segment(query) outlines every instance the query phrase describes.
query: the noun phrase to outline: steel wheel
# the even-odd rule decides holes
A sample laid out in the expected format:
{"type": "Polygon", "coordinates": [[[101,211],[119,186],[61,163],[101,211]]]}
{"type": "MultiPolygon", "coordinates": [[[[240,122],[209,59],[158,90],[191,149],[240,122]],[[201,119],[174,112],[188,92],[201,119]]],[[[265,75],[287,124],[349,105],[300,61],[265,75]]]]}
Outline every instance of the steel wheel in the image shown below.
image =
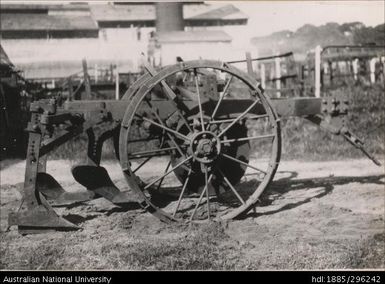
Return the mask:
{"type": "Polygon", "coordinates": [[[131,99],[122,121],[119,144],[121,165],[128,184],[134,190],[141,205],[163,220],[176,220],[189,221],[234,218],[254,207],[260,195],[272,180],[280,158],[280,126],[275,112],[272,108],[269,99],[257,88],[257,82],[241,71],[224,63],[215,61],[192,61],[163,68],[159,73],[152,73],[131,99]],[[127,141],[132,141],[132,133],[135,128],[141,129],[143,135],[162,137],[157,143],[144,143],[142,151],[130,146],[127,141]],[[253,182],[239,183],[245,174],[254,176],[253,182]],[[220,78],[225,78],[222,85],[220,78]]]}

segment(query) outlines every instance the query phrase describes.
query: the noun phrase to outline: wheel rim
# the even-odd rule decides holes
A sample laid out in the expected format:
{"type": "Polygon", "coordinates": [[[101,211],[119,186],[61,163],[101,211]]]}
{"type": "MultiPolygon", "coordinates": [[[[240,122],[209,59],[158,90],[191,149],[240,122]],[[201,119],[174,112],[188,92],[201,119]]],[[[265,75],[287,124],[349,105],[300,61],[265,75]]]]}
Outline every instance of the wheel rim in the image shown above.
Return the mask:
{"type": "MultiPolygon", "coordinates": [[[[269,99],[261,93],[257,86],[257,82],[241,71],[233,67],[217,61],[193,61],[177,65],[166,67],[146,81],[146,85],[141,86],[131,100],[122,122],[119,145],[121,154],[121,164],[125,178],[130,186],[137,195],[139,202],[152,213],[163,220],[190,220],[213,219],[218,220],[234,218],[254,207],[260,195],[271,181],[276,171],[280,157],[280,125],[275,112],[271,106],[269,99]],[[127,145],[132,127],[139,119],[143,125],[147,124],[162,130],[168,141],[170,147],[166,170],[161,174],[146,180],[138,171],[138,165],[133,166],[130,162],[133,153],[127,145]],[[197,103],[195,112],[184,111],[179,108],[173,109],[177,116],[183,116],[184,120],[180,119],[177,126],[168,128],[165,121],[160,116],[161,110],[154,108],[149,97],[154,87],[164,83],[168,85],[168,79],[181,72],[189,73],[197,85],[195,94],[197,103]],[[229,76],[222,94],[225,98],[217,100],[210,111],[203,110],[199,85],[201,78],[199,74],[204,69],[217,72],[222,72],[229,76]],[[251,104],[246,110],[239,114],[229,113],[234,116],[230,119],[220,114],[221,104],[225,104],[226,97],[230,84],[235,80],[239,81],[247,87],[254,100],[250,100],[251,104]],[[263,170],[249,163],[250,148],[255,148],[255,140],[259,143],[266,138],[271,138],[269,154],[263,170]],[[257,124],[269,125],[269,136],[265,134],[254,136],[250,130],[246,130],[248,136],[243,136],[249,120],[256,121],[255,116],[249,119],[253,114],[253,110],[257,105],[265,110],[264,121],[257,119],[257,124]],[[257,183],[250,193],[246,194],[236,185],[246,171],[250,169],[264,175],[257,183]],[[180,183],[177,198],[165,206],[161,201],[161,197],[166,191],[167,183],[163,184],[164,179],[173,174],[180,183]],[[193,188],[198,189],[193,197],[185,194],[193,188]],[[238,175],[233,173],[234,167],[227,165],[231,163],[239,169],[238,175]],[[141,113],[144,104],[149,105],[147,112],[141,113]],[[201,180],[199,184],[193,182],[197,177],[201,180]],[[216,130],[211,125],[220,125],[216,130]],[[182,203],[187,200],[190,207],[182,203]],[[236,133],[232,136],[227,134],[232,132],[236,133]],[[230,200],[236,199],[235,203],[230,200]]],[[[151,151],[154,156],[163,149],[157,149],[159,152],[151,151]]],[[[165,96],[167,101],[171,103],[170,99],[165,96]]],[[[263,151],[263,147],[258,150],[263,151]]]]}

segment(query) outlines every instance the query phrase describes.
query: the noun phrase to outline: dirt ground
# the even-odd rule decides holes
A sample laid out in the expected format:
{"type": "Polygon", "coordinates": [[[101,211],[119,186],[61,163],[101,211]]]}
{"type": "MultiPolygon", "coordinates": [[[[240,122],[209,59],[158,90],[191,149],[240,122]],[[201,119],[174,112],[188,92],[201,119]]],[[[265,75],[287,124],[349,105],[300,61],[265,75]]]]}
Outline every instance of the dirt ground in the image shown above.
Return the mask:
{"type": "MultiPolygon", "coordinates": [[[[157,218],[141,209],[124,210],[103,199],[97,199],[78,206],[54,209],[61,215],[82,227],[80,231],[21,236],[15,227],[8,228],[7,219],[8,212],[20,206],[24,167],[24,161],[4,161],[1,166],[1,196],[0,269],[55,269],[59,270],[110,269],[114,270],[175,269],[200,269],[275,270],[326,269],[385,268],[385,191],[385,175],[384,166],[378,168],[367,159],[319,162],[282,161],[273,183],[263,195],[255,213],[249,213],[245,219],[220,223],[197,225],[171,225],[160,222],[157,218]]],[[[48,171],[69,191],[84,191],[81,185],[75,183],[70,173],[71,161],[59,160],[48,162],[48,171]]],[[[104,165],[119,188],[126,187],[118,163],[109,162],[104,165]]],[[[241,182],[248,183],[247,177],[241,182]]]]}

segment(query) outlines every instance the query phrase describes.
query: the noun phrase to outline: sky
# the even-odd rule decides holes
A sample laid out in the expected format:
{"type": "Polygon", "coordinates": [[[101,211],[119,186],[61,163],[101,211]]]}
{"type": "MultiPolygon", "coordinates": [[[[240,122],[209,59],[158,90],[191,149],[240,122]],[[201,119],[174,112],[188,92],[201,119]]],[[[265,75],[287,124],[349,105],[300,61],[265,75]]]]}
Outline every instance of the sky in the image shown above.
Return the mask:
{"type": "Polygon", "coordinates": [[[357,21],[362,22],[367,26],[375,26],[385,22],[385,1],[378,1],[369,0],[365,1],[231,1],[232,4],[236,6],[247,15],[249,16],[248,33],[252,33],[255,36],[261,36],[270,34],[270,33],[286,29],[294,31],[305,24],[321,25],[330,22],[336,22],[340,24],[347,22],[352,22],[357,21]]]}

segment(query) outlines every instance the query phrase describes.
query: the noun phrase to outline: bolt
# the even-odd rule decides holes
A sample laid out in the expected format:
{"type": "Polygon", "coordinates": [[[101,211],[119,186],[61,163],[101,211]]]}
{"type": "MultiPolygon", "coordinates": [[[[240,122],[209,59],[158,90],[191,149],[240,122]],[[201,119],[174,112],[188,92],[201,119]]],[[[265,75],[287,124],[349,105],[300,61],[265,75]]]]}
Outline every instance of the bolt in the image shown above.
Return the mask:
{"type": "Polygon", "coordinates": [[[202,149],[205,154],[206,152],[206,154],[211,152],[211,148],[212,149],[210,145],[208,144],[204,144],[206,145],[203,145],[202,149]]]}

